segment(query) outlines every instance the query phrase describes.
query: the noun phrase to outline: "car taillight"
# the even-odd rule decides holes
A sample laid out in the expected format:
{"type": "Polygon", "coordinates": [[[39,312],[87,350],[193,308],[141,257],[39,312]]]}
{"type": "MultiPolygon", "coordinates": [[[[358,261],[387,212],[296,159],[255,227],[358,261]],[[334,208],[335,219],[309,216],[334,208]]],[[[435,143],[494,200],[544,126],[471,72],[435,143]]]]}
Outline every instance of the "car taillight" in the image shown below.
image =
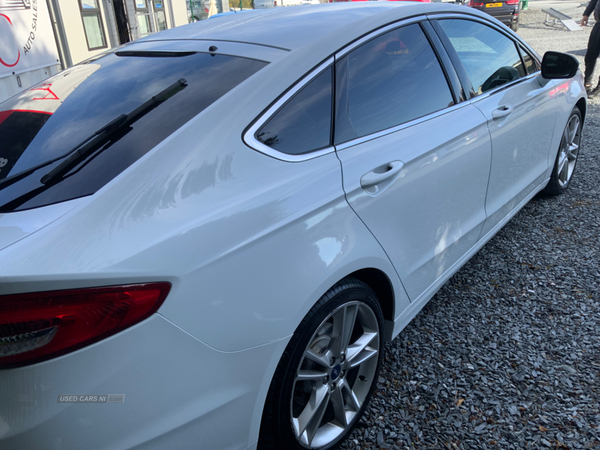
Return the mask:
{"type": "Polygon", "coordinates": [[[506,3],[508,5],[515,5],[519,4],[519,1],[521,0],[507,0],[506,3]]]}
{"type": "Polygon", "coordinates": [[[483,7],[484,5],[484,3],[482,2],[475,2],[472,0],[470,0],[469,5],[471,7],[483,7]]]}
{"type": "Polygon", "coordinates": [[[112,335],[147,318],[157,310],[163,302],[171,287],[170,283],[163,282],[121,286],[42,292],[0,296],[0,369],[21,366],[38,362],[75,350],[112,335]]]}

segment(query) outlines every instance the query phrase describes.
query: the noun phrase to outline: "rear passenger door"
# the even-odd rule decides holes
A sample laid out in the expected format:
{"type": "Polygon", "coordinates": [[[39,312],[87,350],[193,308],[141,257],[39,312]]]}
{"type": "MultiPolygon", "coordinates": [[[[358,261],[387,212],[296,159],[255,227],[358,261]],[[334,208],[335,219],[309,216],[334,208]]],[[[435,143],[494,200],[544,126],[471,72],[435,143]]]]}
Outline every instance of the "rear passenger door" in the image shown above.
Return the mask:
{"type": "Polygon", "coordinates": [[[491,145],[485,117],[477,108],[463,101],[457,76],[428,22],[417,19],[401,24],[397,24],[375,33],[336,55],[336,76],[334,144],[342,165],[344,189],[351,206],[379,241],[397,270],[412,301],[436,288],[435,284],[476,244],[486,217],[484,205],[491,159],[491,145]]]}
{"type": "Polygon", "coordinates": [[[545,179],[549,163],[548,156],[553,136],[556,114],[552,107],[550,91],[556,83],[552,81],[542,86],[537,77],[539,66],[533,57],[510,37],[489,25],[476,20],[456,17],[431,22],[440,33],[459,72],[463,72],[463,80],[468,89],[472,87],[472,102],[486,117],[492,140],[492,162],[486,204],[487,220],[483,230],[484,235],[495,227],[536,190],[545,179]]]}

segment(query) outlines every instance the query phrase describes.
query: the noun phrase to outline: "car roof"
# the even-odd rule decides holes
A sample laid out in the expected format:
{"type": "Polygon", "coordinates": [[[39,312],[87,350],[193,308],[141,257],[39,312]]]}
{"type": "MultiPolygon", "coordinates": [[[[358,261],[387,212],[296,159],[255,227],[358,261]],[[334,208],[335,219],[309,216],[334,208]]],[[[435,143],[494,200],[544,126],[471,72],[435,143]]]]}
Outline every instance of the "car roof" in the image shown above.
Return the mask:
{"type": "Polygon", "coordinates": [[[258,59],[268,63],[263,69],[217,101],[203,112],[211,133],[217,133],[222,140],[224,122],[228,128],[243,128],[274,104],[290,87],[311,73],[332,64],[336,53],[350,44],[358,41],[374,31],[407,19],[435,16],[456,17],[477,17],[499,27],[504,27],[507,34],[511,33],[509,29],[484,12],[463,6],[444,3],[426,3],[411,1],[374,1],[355,3],[343,3],[282,7],[255,11],[244,14],[231,14],[211,20],[205,20],[157,33],[128,44],[141,50],[201,51],[218,54],[258,59]],[[221,117],[229,117],[226,122],[221,117]]]}
{"type": "MultiPolygon", "coordinates": [[[[341,3],[314,5],[302,5],[261,10],[255,10],[246,14],[230,14],[219,17],[214,20],[204,20],[162,32],[142,39],[136,42],[160,40],[206,40],[217,41],[221,40],[248,43],[279,48],[287,50],[295,50],[317,40],[331,35],[348,34],[348,39],[352,40],[352,25],[365,25],[368,21],[370,29],[377,28],[377,24],[384,25],[392,21],[416,15],[447,11],[448,5],[403,1],[397,2],[380,1],[360,3],[341,3]]],[[[466,7],[455,7],[454,11],[468,12],[466,7]]]]}

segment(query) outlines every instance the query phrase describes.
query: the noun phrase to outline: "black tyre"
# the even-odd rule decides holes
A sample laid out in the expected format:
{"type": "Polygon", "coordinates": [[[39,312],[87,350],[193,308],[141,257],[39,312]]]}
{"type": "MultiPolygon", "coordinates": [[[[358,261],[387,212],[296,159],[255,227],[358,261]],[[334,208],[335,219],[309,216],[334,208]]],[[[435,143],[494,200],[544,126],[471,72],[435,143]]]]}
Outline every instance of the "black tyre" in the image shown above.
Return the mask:
{"type": "Polygon", "coordinates": [[[575,108],[570,115],[563,133],[550,180],[543,192],[548,195],[559,195],[565,192],[570,183],[575,170],[578,158],[581,140],[582,122],[582,117],[578,108],[575,108]]]}
{"type": "Polygon", "coordinates": [[[294,334],[281,359],[271,384],[262,418],[258,450],[275,450],[334,449],[348,436],[363,414],[374,390],[380,370],[383,348],[383,315],[375,294],[366,284],[348,277],[332,287],[309,312],[294,334]]]}

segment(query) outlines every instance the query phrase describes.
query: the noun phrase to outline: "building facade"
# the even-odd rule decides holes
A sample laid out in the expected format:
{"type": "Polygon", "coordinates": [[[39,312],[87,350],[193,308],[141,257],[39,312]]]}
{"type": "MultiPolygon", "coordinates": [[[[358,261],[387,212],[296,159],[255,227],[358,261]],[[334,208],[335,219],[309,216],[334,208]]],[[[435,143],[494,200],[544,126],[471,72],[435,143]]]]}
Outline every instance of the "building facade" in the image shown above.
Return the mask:
{"type": "Polygon", "coordinates": [[[186,0],[0,0],[0,102],[60,71],[114,47],[153,33],[189,23],[189,16],[186,0]]]}
{"type": "Polygon", "coordinates": [[[67,67],[109,49],[150,34],[156,32],[188,23],[188,15],[185,0],[49,0],[50,6],[57,28],[62,24],[65,36],[61,37],[59,32],[59,44],[63,59],[63,63],[67,67]]]}

